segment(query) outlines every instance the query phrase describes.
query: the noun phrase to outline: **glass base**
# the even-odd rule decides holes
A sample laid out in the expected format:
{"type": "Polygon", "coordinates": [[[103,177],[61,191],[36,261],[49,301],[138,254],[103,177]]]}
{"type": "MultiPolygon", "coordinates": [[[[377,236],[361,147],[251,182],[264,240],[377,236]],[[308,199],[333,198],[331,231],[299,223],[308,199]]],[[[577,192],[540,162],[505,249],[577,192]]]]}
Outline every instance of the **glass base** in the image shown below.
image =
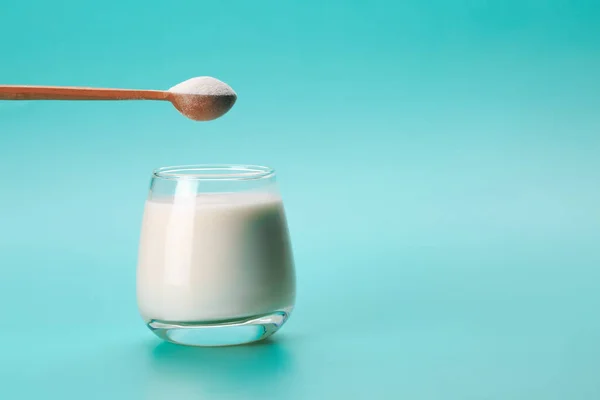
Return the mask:
{"type": "Polygon", "coordinates": [[[199,322],[180,322],[156,320],[151,320],[147,325],[159,338],[172,343],[190,346],[227,346],[244,344],[262,340],[277,332],[286,321],[292,311],[292,307],[261,315],[221,321],[199,322]]]}

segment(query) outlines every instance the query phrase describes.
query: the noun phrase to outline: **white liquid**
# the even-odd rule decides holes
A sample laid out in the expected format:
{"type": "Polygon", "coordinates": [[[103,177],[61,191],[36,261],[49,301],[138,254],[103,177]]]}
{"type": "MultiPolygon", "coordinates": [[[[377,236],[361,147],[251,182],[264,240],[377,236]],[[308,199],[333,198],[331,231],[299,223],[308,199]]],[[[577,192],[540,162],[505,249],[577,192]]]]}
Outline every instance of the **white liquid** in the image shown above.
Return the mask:
{"type": "Polygon", "coordinates": [[[165,321],[215,321],[263,314],[293,306],[295,297],[295,277],[287,226],[281,200],[277,195],[266,193],[225,193],[178,196],[162,201],[150,200],[146,202],[140,243],[137,285],[138,304],[141,314],[146,321],[153,319],[165,321]]]}

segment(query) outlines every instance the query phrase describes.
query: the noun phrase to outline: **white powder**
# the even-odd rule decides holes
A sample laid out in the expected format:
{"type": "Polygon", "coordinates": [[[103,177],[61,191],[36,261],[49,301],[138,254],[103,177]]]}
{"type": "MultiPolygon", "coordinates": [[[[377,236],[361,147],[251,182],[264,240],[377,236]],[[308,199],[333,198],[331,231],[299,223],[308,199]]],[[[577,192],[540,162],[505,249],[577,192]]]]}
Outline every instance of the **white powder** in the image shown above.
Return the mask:
{"type": "Polygon", "coordinates": [[[169,92],[185,94],[192,94],[208,96],[236,96],[236,94],[230,86],[223,82],[215,78],[207,76],[200,77],[197,77],[186,80],[169,89],[169,92]]]}

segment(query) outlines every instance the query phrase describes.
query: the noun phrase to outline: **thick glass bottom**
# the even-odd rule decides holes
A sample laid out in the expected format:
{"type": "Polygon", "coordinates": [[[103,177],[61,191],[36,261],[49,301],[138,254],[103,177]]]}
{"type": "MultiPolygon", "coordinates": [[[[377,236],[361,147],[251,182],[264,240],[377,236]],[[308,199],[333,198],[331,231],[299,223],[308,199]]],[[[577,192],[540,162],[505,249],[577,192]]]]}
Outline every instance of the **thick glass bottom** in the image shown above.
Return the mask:
{"type": "Polygon", "coordinates": [[[262,340],[277,332],[286,321],[292,310],[292,306],[272,313],[236,319],[204,322],[200,321],[184,322],[151,320],[147,325],[159,338],[177,344],[191,346],[227,346],[244,344],[262,340]]]}

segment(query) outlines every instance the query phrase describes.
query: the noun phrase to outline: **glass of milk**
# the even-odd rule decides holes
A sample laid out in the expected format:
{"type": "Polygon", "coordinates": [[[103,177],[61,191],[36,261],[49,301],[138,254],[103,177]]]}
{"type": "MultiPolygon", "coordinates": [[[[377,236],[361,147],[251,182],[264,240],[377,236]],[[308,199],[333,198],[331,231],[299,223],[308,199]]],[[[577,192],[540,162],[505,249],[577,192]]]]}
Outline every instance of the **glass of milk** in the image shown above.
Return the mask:
{"type": "Polygon", "coordinates": [[[291,313],[295,300],[295,273],[290,241],[283,204],[277,188],[274,170],[268,167],[244,165],[190,165],[161,168],[154,171],[143,219],[137,273],[137,297],[139,310],[148,327],[160,338],[179,344],[201,346],[235,345],[264,339],[279,330],[291,313]]]}

